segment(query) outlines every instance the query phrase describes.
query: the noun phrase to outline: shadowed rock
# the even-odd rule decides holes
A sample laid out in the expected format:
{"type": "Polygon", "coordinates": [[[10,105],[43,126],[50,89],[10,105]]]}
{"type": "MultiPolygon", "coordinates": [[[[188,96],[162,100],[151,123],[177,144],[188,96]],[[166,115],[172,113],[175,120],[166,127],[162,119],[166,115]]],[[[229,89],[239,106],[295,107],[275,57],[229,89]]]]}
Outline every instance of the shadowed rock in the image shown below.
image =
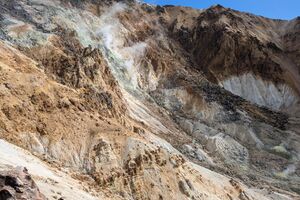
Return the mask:
{"type": "Polygon", "coordinates": [[[27,169],[22,167],[18,167],[9,171],[0,171],[0,199],[3,200],[10,200],[12,199],[17,200],[21,199],[42,200],[46,200],[46,199],[43,194],[40,193],[39,189],[30,175],[27,169]]]}

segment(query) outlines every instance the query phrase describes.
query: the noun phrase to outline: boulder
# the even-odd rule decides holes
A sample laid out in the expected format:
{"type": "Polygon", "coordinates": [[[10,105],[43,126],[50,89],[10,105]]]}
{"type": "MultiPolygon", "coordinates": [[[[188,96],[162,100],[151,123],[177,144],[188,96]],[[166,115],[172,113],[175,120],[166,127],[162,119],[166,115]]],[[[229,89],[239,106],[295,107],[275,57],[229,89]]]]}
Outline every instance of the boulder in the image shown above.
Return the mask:
{"type": "Polygon", "coordinates": [[[3,200],[13,200],[11,199],[17,200],[21,199],[42,200],[46,200],[45,196],[41,193],[39,189],[30,175],[27,169],[22,167],[17,167],[17,168],[9,170],[10,171],[0,171],[0,199],[3,200]]]}

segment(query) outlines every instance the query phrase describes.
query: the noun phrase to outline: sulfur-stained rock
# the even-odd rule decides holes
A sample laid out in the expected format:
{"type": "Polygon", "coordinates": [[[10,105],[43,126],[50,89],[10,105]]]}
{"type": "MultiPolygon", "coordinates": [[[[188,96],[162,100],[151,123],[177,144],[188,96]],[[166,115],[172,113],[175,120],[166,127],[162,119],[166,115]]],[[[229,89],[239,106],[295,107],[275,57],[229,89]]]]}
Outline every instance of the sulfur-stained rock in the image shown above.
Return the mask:
{"type": "MultiPolygon", "coordinates": [[[[274,20],[225,8],[219,5],[200,10],[177,6],[157,6],[131,0],[0,0],[0,170],[23,164],[30,170],[38,186],[48,199],[84,200],[105,199],[200,199],[256,199],[260,200],[277,199],[299,199],[299,164],[300,159],[299,104],[299,18],[292,20],[274,20]]],[[[15,187],[4,185],[0,194],[6,198],[24,193],[26,182],[20,179],[15,187]]]]}

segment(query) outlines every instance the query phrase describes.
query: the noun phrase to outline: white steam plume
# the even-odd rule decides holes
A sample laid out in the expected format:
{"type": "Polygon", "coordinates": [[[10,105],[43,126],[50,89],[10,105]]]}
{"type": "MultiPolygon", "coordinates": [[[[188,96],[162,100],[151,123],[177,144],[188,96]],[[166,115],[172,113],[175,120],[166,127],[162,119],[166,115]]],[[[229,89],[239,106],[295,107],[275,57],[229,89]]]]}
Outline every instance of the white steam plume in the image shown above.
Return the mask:
{"type": "Polygon", "coordinates": [[[118,18],[118,14],[127,10],[129,8],[125,4],[121,3],[114,3],[100,18],[101,26],[97,32],[100,35],[105,46],[107,48],[119,59],[123,62],[124,68],[127,72],[128,79],[130,79],[131,83],[134,88],[138,87],[138,74],[139,62],[144,55],[147,45],[145,42],[141,42],[135,43],[133,45],[125,47],[125,41],[126,37],[131,30],[126,29],[123,25],[118,18]]]}

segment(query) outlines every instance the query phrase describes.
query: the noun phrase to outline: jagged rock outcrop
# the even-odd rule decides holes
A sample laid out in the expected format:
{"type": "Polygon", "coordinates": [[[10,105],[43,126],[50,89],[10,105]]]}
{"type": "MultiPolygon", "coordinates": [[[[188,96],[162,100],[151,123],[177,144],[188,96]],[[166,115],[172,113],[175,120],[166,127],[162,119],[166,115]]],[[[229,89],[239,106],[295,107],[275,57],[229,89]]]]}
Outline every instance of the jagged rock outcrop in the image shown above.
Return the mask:
{"type": "Polygon", "coordinates": [[[35,173],[33,178],[47,198],[53,199],[197,199],[299,199],[300,173],[299,93],[298,24],[298,19],[288,21],[268,19],[217,6],[204,10],[172,6],[154,6],[133,1],[122,1],[20,0],[16,1],[0,1],[0,137],[12,144],[0,140],[0,169],[16,165],[13,158],[35,173]],[[44,172],[40,178],[34,168],[44,172]],[[11,159],[5,154],[1,152],[11,152],[11,159]]]}
{"type": "Polygon", "coordinates": [[[13,169],[9,171],[0,171],[0,199],[5,200],[15,199],[16,200],[22,199],[26,199],[45,200],[46,199],[44,195],[39,191],[39,189],[29,174],[27,169],[26,168],[18,167],[20,168],[13,169]]]}

